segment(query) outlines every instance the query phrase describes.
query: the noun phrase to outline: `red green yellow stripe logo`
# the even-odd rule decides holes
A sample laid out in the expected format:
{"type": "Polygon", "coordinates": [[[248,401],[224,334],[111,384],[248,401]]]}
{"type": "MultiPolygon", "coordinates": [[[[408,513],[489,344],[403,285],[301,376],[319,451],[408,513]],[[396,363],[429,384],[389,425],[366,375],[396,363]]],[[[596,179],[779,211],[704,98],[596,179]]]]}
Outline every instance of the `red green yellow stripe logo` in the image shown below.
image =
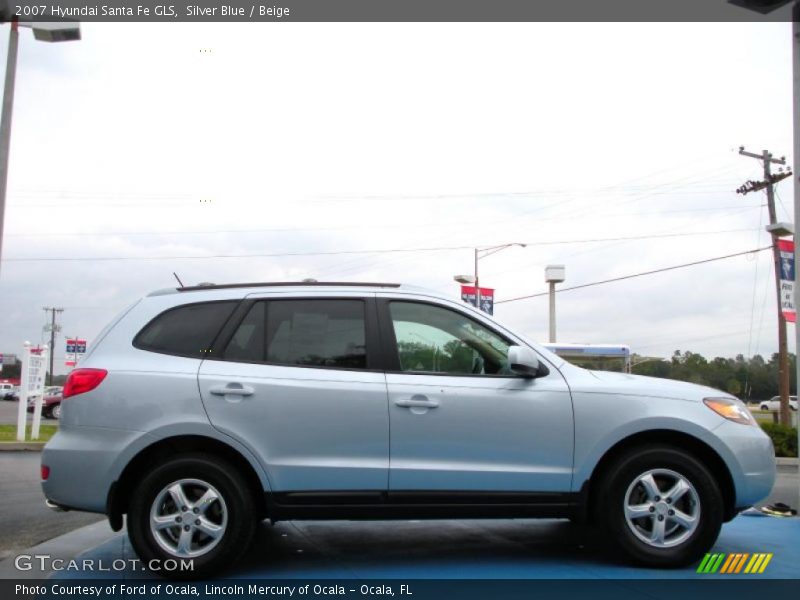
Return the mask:
{"type": "Polygon", "coordinates": [[[773,556],[773,553],[707,553],[697,569],[696,573],[709,574],[758,574],[763,573],[773,556]]]}

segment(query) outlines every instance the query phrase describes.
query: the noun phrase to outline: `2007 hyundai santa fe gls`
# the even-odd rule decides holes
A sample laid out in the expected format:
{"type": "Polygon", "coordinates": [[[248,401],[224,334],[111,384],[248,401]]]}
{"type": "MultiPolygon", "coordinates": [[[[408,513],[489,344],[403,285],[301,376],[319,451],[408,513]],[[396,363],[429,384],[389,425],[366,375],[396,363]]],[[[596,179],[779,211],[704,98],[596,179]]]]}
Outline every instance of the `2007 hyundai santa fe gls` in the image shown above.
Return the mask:
{"type": "Polygon", "coordinates": [[[210,574],[237,560],[247,549],[260,520],[511,517],[560,517],[597,525],[634,561],[653,566],[680,566],[696,560],[714,544],[723,523],[770,493],[776,475],[772,443],[738,399],[717,390],[681,382],[581,369],[568,363],[477,310],[422,289],[391,284],[275,283],[186,287],[152,293],[123,312],[100,335],[65,385],[60,430],[42,454],[43,490],[50,506],[106,513],[113,528],[120,530],[125,513],[130,540],[141,559],[194,558],[194,576],[210,574]]]}

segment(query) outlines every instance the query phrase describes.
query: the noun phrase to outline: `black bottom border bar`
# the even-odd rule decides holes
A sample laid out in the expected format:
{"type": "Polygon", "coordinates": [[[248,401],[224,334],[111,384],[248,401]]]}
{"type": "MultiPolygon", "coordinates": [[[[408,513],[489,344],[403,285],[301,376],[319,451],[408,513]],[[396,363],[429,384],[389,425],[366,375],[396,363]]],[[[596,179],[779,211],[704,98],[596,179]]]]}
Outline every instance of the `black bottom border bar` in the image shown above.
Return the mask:
{"type": "Polygon", "coordinates": [[[130,580],[100,579],[86,579],[0,580],[0,599],[45,598],[49,600],[96,598],[105,600],[128,599],[188,600],[193,599],[259,600],[283,598],[345,599],[396,598],[411,600],[436,600],[454,598],[461,600],[510,599],[590,598],[594,600],[674,599],[686,600],[720,598],[727,600],[751,600],[755,597],[767,597],[779,600],[795,597],[800,587],[800,579],[768,579],[753,577],[716,575],[694,580],[668,579],[538,579],[534,580],[438,579],[336,579],[324,580],[302,579],[224,579],[210,581],[172,581],[165,579],[130,580]]]}

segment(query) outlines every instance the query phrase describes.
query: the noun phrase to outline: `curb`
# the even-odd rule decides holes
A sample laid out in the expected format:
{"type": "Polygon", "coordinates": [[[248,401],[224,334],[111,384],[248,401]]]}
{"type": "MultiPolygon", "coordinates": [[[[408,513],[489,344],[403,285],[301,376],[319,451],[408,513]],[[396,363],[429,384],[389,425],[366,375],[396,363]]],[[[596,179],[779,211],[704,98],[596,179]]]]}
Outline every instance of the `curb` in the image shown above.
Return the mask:
{"type": "Polygon", "coordinates": [[[800,459],[796,458],[777,457],[776,462],[777,466],[798,466],[800,463],[800,459]]]}
{"type": "Polygon", "coordinates": [[[28,451],[41,452],[47,442],[0,442],[0,452],[5,451],[28,451]]]}

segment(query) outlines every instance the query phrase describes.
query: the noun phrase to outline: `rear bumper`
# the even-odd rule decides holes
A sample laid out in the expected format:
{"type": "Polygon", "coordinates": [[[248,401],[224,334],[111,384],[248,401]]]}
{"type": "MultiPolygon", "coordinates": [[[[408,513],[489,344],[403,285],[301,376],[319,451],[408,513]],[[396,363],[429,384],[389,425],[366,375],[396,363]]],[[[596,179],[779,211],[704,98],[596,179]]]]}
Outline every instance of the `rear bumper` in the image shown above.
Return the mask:
{"type": "Polygon", "coordinates": [[[81,511],[105,513],[109,491],[114,480],[118,477],[117,466],[120,456],[144,434],[139,432],[105,428],[80,427],[60,430],[47,444],[42,453],[41,463],[48,466],[50,470],[48,479],[42,482],[42,489],[47,500],[55,505],[81,511]]]}

